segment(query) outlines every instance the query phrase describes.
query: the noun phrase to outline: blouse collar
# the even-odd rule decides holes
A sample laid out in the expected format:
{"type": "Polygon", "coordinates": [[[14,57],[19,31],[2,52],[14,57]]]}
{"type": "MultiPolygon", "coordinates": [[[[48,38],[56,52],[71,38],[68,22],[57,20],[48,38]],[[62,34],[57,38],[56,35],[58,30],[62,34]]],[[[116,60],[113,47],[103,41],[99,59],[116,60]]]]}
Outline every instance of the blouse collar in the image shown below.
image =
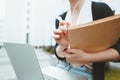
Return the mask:
{"type": "Polygon", "coordinates": [[[75,24],[72,24],[71,13],[71,9],[70,7],[66,16],[66,20],[65,18],[66,21],[71,23],[71,25],[83,24],[89,22],[93,21],[92,14],[92,10],[91,6],[92,2],[91,0],[84,0],[83,6],[81,8],[80,15],[79,13],[78,18],[75,24]]]}

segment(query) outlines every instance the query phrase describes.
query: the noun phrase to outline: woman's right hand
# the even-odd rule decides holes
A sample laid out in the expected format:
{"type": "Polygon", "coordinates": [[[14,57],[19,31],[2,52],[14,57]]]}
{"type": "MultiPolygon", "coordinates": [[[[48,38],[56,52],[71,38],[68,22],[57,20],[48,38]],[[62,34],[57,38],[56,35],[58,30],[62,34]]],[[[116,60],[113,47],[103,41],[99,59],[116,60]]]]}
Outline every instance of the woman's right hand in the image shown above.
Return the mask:
{"type": "Polygon", "coordinates": [[[65,51],[68,47],[69,42],[68,41],[67,28],[70,24],[64,21],[61,21],[59,25],[58,29],[54,30],[54,38],[56,42],[58,45],[56,49],[56,52],[57,56],[61,57],[62,58],[63,58],[68,55],[67,54],[65,51]]]}
{"type": "Polygon", "coordinates": [[[69,41],[68,43],[68,41],[67,28],[70,24],[64,21],[61,21],[59,25],[58,29],[54,30],[54,38],[56,42],[57,43],[62,47],[63,47],[67,48],[68,46],[69,41]]]}

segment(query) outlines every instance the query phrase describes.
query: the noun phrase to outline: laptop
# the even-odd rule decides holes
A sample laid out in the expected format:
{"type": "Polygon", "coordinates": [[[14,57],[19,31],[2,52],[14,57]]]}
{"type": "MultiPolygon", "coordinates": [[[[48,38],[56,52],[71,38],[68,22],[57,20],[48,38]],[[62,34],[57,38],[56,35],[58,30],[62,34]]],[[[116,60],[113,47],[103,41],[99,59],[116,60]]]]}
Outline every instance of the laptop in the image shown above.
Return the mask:
{"type": "Polygon", "coordinates": [[[45,68],[41,69],[41,68],[39,64],[38,60],[33,47],[31,45],[27,44],[11,43],[4,43],[4,45],[6,49],[8,55],[11,63],[12,63],[12,65],[17,77],[17,80],[87,80],[87,77],[72,73],[59,68],[54,66],[49,66],[45,68]]]}

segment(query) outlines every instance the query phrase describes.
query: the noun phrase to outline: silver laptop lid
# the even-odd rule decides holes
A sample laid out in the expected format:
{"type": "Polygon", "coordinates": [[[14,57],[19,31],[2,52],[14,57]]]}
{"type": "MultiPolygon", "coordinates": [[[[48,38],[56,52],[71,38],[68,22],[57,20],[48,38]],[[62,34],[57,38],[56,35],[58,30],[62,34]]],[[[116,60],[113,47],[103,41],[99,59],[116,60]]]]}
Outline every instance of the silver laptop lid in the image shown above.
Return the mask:
{"type": "Polygon", "coordinates": [[[35,54],[35,52],[32,46],[27,44],[23,44],[9,43],[4,43],[4,45],[6,49],[8,55],[12,64],[17,77],[19,80],[44,80],[43,75],[40,68],[37,58],[35,54]]]}

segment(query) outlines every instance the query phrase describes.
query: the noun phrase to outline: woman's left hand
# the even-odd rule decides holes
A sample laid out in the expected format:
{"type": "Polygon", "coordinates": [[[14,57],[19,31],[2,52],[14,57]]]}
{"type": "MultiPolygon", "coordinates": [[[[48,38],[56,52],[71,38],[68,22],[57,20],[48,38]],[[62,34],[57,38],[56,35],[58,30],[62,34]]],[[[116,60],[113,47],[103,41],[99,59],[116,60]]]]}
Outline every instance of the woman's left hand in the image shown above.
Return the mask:
{"type": "Polygon", "coordinates": [[[91,63],[90,59],[93,57],[91,56],[92,54],[84,52],[84,51],[76,49],[68,49],[65,51],[69,54],[66,56],[64,57],[66,57],[66,61],[72,64],[84,64],[91,63]]]}
{"type": "Polygon", "coordinates": [[[116,61],[120,59],[120,55],[119,54],[115,49],[111,48],[101,51],[93,53],[88,53],[82,50],[76,49],[68,49],[66,50],[67,54],[65,57],[66,57],[67,62],[71,63],[72,64],[84,64],[96,62],[105,62],[112,61],[116,61]]]}

